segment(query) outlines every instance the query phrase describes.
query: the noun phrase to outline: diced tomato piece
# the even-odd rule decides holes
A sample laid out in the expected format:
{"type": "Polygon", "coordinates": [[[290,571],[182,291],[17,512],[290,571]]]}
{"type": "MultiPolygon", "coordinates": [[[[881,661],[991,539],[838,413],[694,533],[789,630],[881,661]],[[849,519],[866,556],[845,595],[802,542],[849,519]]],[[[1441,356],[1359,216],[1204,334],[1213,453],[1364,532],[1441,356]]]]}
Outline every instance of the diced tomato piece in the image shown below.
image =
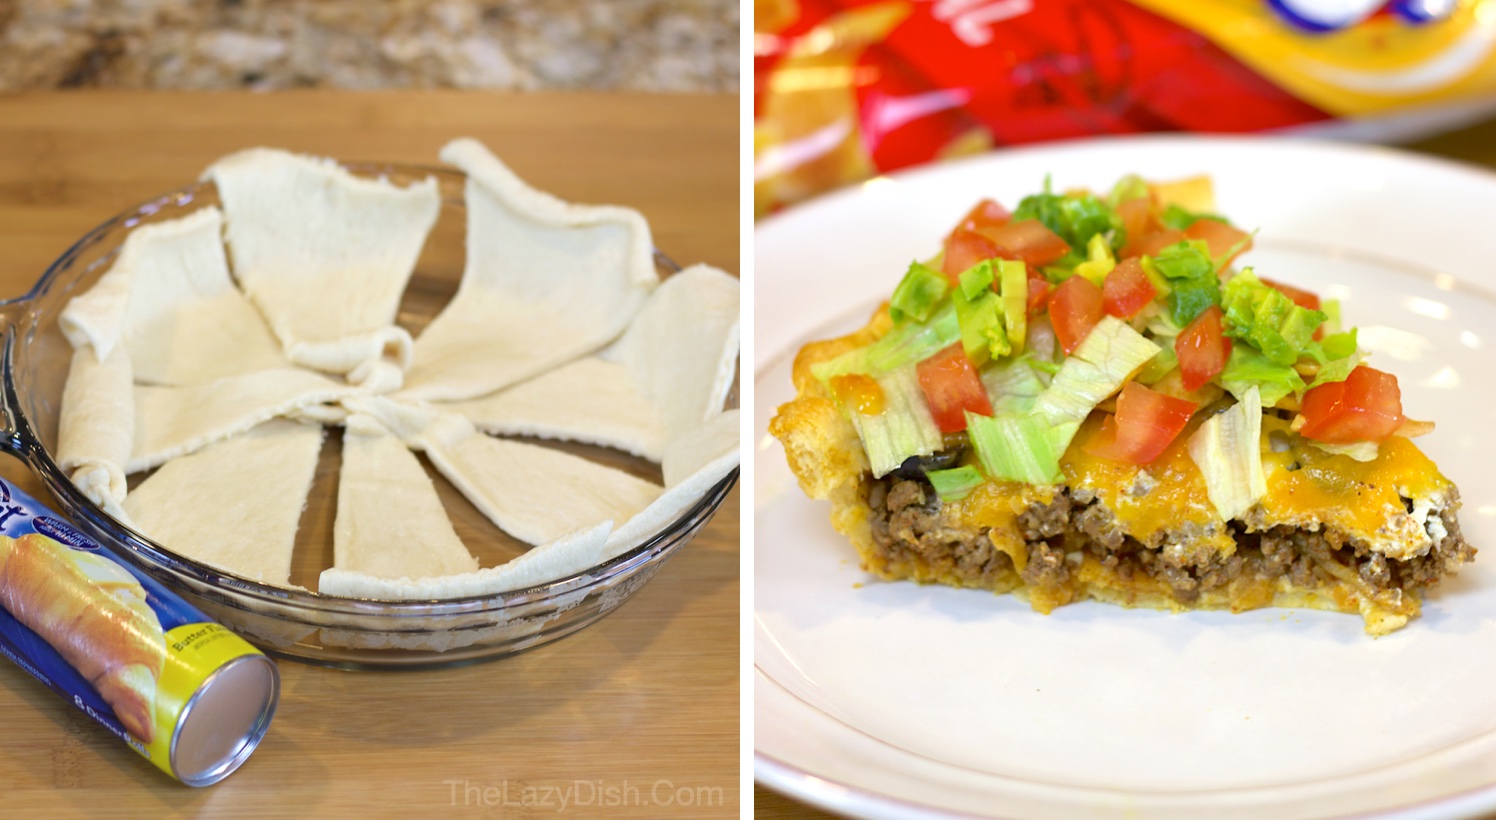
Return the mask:
{"type": "Polygon", "coordinates": [[[1157,392],[1135,382],[1127,382],[1116,401],[1116,413],[1104,420],[1102,430],[1083,447],[1086,452],[1099,457],[1135,464],[1147,464],[1157,459],[1185,428],[1198,405],[1194,402],[1157,392]]]}
{"type": "Polygon", "coordinates": [[[1057,287],[1049,302],[1049,313],[1057,338],[1067,356],[1075,350],[1103,316],[1103,294],[1100,288],[1083,277],[1076,275],[1067,279],[1057,287]]]}
{"type": "Polygon", "coordinates": [[[1219,267],[1225,266],[1251,247],[1252,239],[1251,235],[1228,224],[1216,220],[1203,218],[1195,221],[1184,231],[1187,238],[1204,240],[1208,246],[1211,257],[1217,260],[1229,254],[1229,258],[1219,263],[1219,267]]]}
{"type": "Polygon", "coordinates": [[[978,229],[978,233],[993,243],[1002,258],[1020,260],[1030,265],[1041,266],[1055,262],[1069,253],[1070,247],[1064,240],[1038,220],[1024,219],[996,227],[978,229]]]}
{"type": "Polygon", "coordinates": [[[1287,296],[1297,305],[1304,308],[1317,311],[1321,309],[1321,300],[1319,296],[1312,292],[1267,279],[1261,278],[1261,283],[1277,290],[1287,296]]]}
{"type": "Polygon", "coordinates": [[[1175,348],[1181,371],[1181,381],[1184,388],[1191,391],[1196,390],[1223,371],[1231,351],[1231,341],[1223,333],[1223,311],[1217,306],[1211,306],[1204,311],[1182,331],[1176,339],[1175,348]]]}
{"type": "Polygon", "coordinates": [[[1133,238],[1130,234],[1127,243],[1121,252],[1121,257],[1125,258],[1144,255],[1155,256],[1165,248],[1175,244],[1188,238],[1183,231],[1167,228],[1162,228],[1133,238]]]}
{"type": "Polygon", "coordinates": [[[1144,272],[1140,261],[1136,258],[1129,258],[1119,262],[1104,280],[1102,287],[1104,309],[1107,314],[1126,319],[1133,317],[1156,297],[1157,290],[1144,272]]]}
{"type": "Polygon", "coordinates": [[[1354,369],[1345,381],[1322,384],[1306,392],[1302,401],[1300,413],[1305,422],[1299,433],[1305,437],[1328,443],[1342,444],[1363,441],[1381,442],[1394,433],[1404,422],[1399,387],[1396,376],[1363,365],[1354,369]]]}
{"type": "Polygon", "coordinates": [[[1027,271],[1027,315],[1032,316],[1047,309],[1048,302],[1052,291],[1052,287],[1046,278],[1036,270],[1031,267],[1027,271]]]}
{"type": "Polygon", "coordinates": [[[974,232],[958,229],[947,239],[941,271],[955,284],[960,274],[976,264],[986,259],[996,258],[999,254],[996,246],[989,240],[974,232]]]}
{"type": "Polygon", "coordinates": [[[1004,206],[992,199],[983,199],[965,215],[956,230],[977,231],[996,228],[1008,224],[1011,220],[1011,213],[1004,206]]]}
{"type": "Polygon", "coordinates": [[[956,343],[918,364],[916,370],[921,387],[938,427],[942,433],[958,432],[966,429],[965,411],[991,416],[993,412],[989,398],[975,368],[965,354],[961,343],[956,343]]]}
{"type": "Polygon", "coordinates": [[[1115,210],[1122,224],[1129,244],[1134,240],[1158,229],[1159,225],[1156,220],[1151,197],[1137,197],[1121,203],[1115,210]]]}

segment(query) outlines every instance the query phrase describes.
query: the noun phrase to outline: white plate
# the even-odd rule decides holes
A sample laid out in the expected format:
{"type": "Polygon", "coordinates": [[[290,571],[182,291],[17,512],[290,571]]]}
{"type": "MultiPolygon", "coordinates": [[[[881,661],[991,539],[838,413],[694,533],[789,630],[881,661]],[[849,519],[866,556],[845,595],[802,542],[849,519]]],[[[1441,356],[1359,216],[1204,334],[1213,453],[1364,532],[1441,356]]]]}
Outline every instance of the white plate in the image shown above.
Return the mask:
{"type": "Polygon", "coordinates": [[[765,784],[837,811],[879,816],[963,813],[1017,817],[1307,817],[1385,811],[1420,817],[1450,816],[1496,808],[1496,454],[1490,437],[1496,406],[1496,174],[1373,147],[1255,139],[1155,137],[1075,143],[1005,152],[868,183],[769,219],[756,230],[756,426],[761,435],[778,404],[790,398],[789,361],[801,343],[858,327],[911,261],[932,254],[946,231],[982,195],[1013,205],[1052,174],[1055,188],[1105,187],[1125,172],[1159,180],[1210,172],[1221,211],[1242,227],[1260,227],[1256,248],[1241,261],[1264,275],[1338,297],[1377,366],[1398,374],[1408,415],[1437,420],[1438,430],[1419,442],[1463,491],[1463,530],[1488,553],[1426,600],[1423,615],[1392,636],[1372,640],[1357,616],[1297,610],[1175,614],[1083,603],[1040,616],[1012,596],[874,580],[860,570],[853,549],[829,525],[826,506],[799,493],[777,442],[765,434],[755,454],[755,773],[765,784]]]}

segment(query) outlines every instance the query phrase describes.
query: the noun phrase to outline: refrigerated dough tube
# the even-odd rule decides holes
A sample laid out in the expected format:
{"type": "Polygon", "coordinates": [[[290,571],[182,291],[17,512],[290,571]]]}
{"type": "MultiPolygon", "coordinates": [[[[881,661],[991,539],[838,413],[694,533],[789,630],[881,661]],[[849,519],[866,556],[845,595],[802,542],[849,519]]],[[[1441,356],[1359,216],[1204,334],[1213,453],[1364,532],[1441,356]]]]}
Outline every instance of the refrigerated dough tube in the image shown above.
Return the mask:
{"type": "Polygon", "coordinates": [[[128,731],[147,744],[153,740],[155,695],[166,656],[164,633],[157,618],[146,602],[144,588],[122,568],[94,554],[76,551],[41,534],[33,533],[14,539],[0,535],[0,606],[47,642],[96,689],[128,731]]]}

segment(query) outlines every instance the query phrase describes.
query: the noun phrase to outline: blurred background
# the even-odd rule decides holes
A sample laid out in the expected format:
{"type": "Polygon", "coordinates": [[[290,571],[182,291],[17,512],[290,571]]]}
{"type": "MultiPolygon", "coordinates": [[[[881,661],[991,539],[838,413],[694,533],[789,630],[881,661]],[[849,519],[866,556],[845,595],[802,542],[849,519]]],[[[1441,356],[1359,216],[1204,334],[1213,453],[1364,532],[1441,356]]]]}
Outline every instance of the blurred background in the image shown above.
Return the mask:
{"type": "Polygon", "coordinates": [[[0,92],[60,88],[251,89],[263,90],[317,87],[350,89],[453,88],[509,90],[579,89],[666,92],[737,92],[739,84],[739,3],[734,0],[471,0],[365,2],[349,0],[0,0],[0,92]]]}
{"type": "MultiPolygon", "coordinates": [[[[899,169],[1015,145],[1081,137],[1165,131],[1205,133],[1284,133],[1377,142],[1417,141],[1489,121],[1496,112],[1496,0],[866,0],[757,0],[754,24],[755,210],[762,215],[834,188],[899,169]]],[[[1487,128],[1457,146],[1435,146],[1463,158],[1496,160],[1496,128],[1487,128]]]]}

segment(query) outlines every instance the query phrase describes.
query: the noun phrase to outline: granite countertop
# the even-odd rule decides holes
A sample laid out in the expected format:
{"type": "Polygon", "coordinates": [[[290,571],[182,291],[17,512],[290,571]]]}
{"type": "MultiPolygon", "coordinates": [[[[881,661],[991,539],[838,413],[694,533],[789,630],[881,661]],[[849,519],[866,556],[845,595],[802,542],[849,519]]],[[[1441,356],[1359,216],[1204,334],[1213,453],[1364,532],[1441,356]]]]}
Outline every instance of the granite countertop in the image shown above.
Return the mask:
{"type": "Polygon", "coordinates": [[[514,90],[575,89],[675,92],[736,92],[739,87],[739,5],[737,0],[423,0],[206,0],[0,0],[0,91],[78,87],[268,90],[301,87],[362,89],[447,87],[514,90]]]}

